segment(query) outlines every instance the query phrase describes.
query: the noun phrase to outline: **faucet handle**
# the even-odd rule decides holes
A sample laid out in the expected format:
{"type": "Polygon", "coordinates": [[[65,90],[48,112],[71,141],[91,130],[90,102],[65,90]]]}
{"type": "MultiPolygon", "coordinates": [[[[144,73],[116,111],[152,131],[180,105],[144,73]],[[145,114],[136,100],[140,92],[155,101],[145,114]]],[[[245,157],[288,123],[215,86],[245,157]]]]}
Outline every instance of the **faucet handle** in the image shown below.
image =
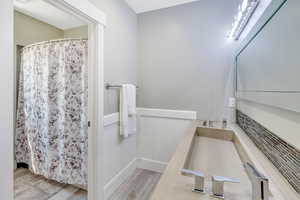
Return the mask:
{"type": "Polygon", "coordinates": [[[212,180],[218,182],[223,182],[236,183],[240,183],[240,179],[235,178],[231,178],[220,176],[214,176],[213,175],[212,180]]]}
{"type": "Polygon", "coordinates": [[[234,183],[239,183],[240,181],[240,180],[235,178],[231,178],[220,176],[213,176],[212,179],[212,192],[214,197],[224,199],[224,184],[225,182],[234,183]]]}
{"type": "Polygon", "coordinates": [[[204,174],[202,172],[198,171],[190,170],[186,169],[182,169],[181,172],[186,175],[191,175],[195,177],[195,182],[193,190],[195,192],[204,193],[204,174]]]}
{"type": "Polygon", "coordinates": [[[202,172],[198,171],[190,170],[186,169],[182,169],[181,172],[184,174],[197,176],[202,177],[204,177],[204,174],[202,172]]]}

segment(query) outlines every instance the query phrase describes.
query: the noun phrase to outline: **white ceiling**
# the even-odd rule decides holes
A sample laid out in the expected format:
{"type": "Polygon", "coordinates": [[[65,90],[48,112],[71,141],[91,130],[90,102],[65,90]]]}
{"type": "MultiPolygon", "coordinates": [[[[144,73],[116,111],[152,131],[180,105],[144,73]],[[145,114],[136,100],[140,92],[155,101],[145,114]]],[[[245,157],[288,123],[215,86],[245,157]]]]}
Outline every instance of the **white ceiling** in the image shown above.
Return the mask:
{"type": "MultiPolygon", "coordinates": [[[[50,4],[49,4],[42,0],[14,0],[14,6],[16,10],[39,20],[64,30],[84,25],[85,23],[81,21],[75,17],[65,12],[58,9],[50,4]]],[[[136,13],[140,13],[159,9],[164,8],[170,7],[182,4],[193,2],[199,0],[125,0],[129,5],[136,13]]]]}
{"type": "Polygon", "coordinates": [[[14,6],[16,10],[32,17],[39,20],[54,26],[60,29],[64,30],[84,25],[85,23],[81,21],[75,17],[63,11],[62,11],[51,5],[42,0],[14,0],[14,6]]]}
{"type": "Polygon", "coordinates": [[[170,7],[182,4],[193,2],[199,0],[125,0],[129,5],[136,13],[140,13],[150,11],[159,9],[164,8],[170,7]]]}

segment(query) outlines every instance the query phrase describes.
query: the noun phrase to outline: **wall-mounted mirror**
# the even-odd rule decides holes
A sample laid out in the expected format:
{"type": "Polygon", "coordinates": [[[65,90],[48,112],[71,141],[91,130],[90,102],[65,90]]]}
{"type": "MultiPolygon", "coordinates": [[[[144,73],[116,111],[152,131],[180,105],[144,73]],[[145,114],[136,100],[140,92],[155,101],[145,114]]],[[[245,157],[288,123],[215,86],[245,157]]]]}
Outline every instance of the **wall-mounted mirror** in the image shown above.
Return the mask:
{"type": "Polygon", "coordinates": [[[257,102],[300,112],[300,42],[299,38],[300,32],[300,17],[299,6],[300,2],[296,0],[285,0],[273,12],[270,18],[266,21],[243,47],[236,57],[237,77],[237,97],[257,102]]]}

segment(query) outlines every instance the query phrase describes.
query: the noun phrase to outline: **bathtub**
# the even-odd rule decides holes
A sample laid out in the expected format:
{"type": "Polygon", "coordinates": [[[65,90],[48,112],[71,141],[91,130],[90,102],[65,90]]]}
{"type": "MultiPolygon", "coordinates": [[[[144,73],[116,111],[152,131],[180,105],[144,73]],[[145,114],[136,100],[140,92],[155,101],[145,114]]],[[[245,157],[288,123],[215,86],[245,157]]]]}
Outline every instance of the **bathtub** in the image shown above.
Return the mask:
{"type": "Polygon", "coordinates": [[[292,191],[290,187],[271,166],[269,166],[268,161],[259,153],[254,145],[245,134],[245,133],[234,124],[228,129],[200,127],[200,122],[195,122],[187,131],[182,141],[178,146],[174,155],[168,165],[154,191],[150,200],[181,200],[185,199],[194,200],[216,199],[212,195],[212,176],[221,176],[238,179],[240,183],[225,183],[224,189],[225,199],[234,200],[252,200],[252,184],[249,176],[244,167],[244,163],[250,163],[269,179],[269,200],[285,200],[298,199],[296,195],[292,191]],[[182,169],[201,171],[205,177],[205,193],[197,193],[192,191],[194,184],[194,177],[182,172],[182,169]]]}

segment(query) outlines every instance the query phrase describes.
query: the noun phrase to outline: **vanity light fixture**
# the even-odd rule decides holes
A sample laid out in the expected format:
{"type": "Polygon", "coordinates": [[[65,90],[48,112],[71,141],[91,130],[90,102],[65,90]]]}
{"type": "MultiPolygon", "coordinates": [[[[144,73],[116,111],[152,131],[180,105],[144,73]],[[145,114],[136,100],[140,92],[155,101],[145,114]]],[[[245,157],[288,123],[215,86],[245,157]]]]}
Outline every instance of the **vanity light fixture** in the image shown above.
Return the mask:
{"type": "Polygon", "coordinates": [[[242,2],[240,6],[239,4],[238,12],[237,16],[236,16],[232,25],[232,29],[229,36],[231,38],[238,40],[240,36],[250,19],[258,5],[260,0],[242,0],[242,2]]]}

